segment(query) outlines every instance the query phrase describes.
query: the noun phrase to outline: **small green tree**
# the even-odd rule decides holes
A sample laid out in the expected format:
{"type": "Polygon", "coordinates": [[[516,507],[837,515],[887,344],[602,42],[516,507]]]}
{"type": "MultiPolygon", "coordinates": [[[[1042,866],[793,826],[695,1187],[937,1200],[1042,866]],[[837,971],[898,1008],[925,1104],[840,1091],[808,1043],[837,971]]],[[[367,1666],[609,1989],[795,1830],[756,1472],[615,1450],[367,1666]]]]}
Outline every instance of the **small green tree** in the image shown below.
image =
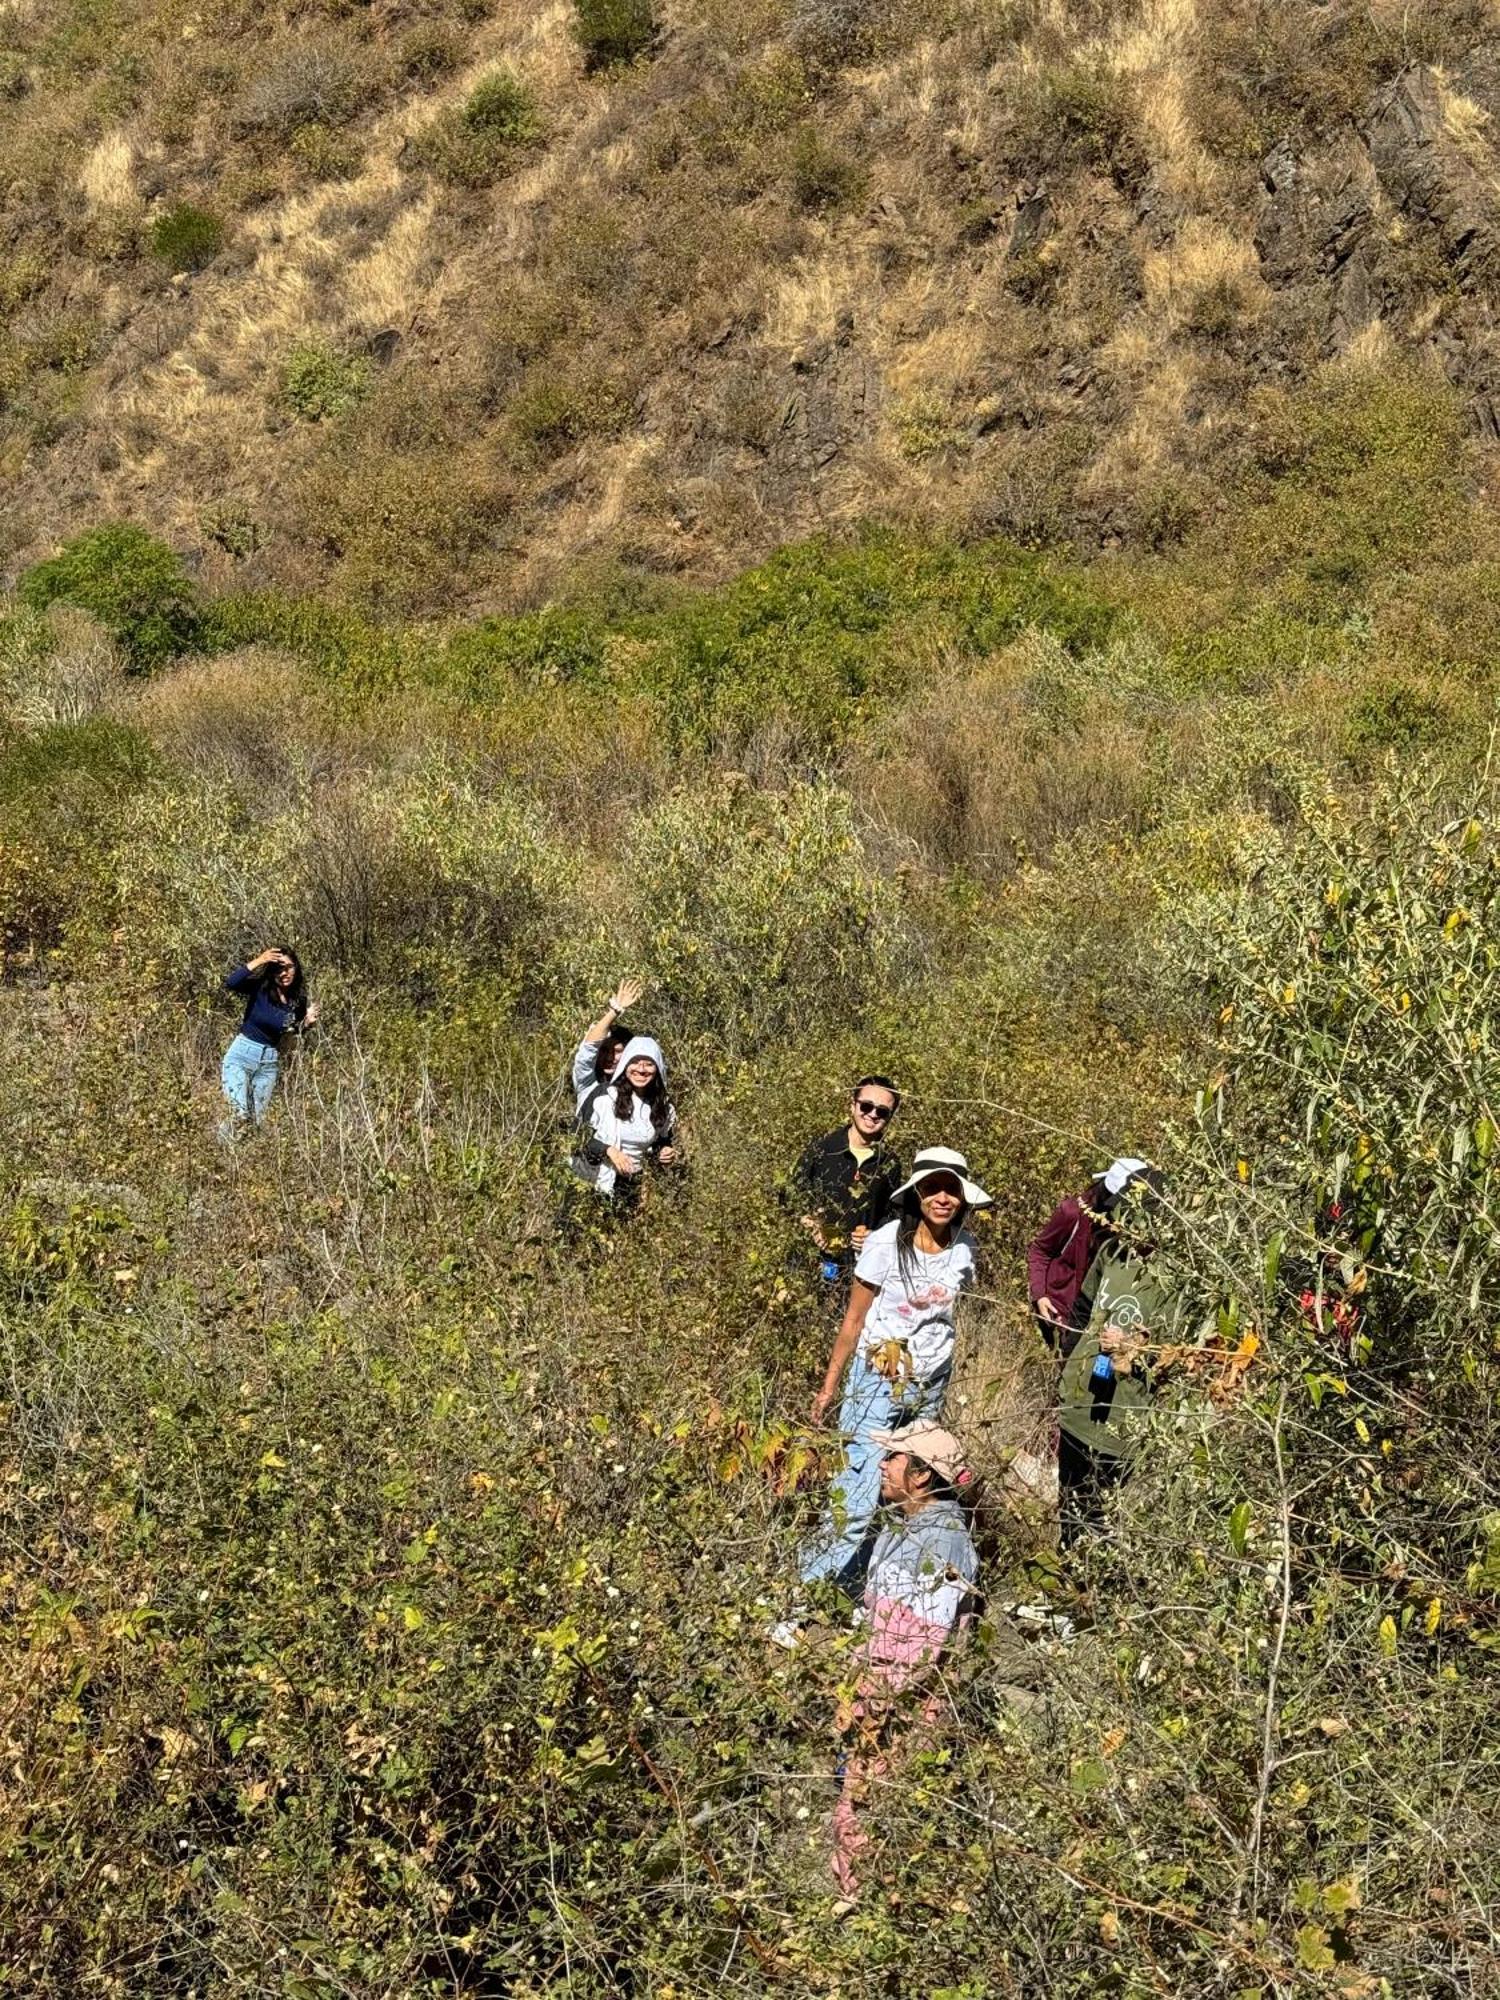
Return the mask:
{"type": "Polygon", "coordinates": [[[151,226],[150,243],[153,254],[174,271],[198,272],[213,261],[223,243],[225,232],[223,221],[211,212],[188,202],[179,202],[156,217],[151,226]]]}
{"type": "Polygon", "coordinates": [[[592,71],[630,62],[649,51],[656,40],[657,28],[653,0],[575,0],[575,32],[585,54],[586,66],[592,71]]]}
{"type": "Polygon", "coordinates": [[[145,672],[199,643],[200,617],[197,595],[174,551],[133,523],[109,523],[74,538],[56,556],[32,566],[22,577],[18,591],[23,603],[40,610],[55,602],[71,603],[91,613],[114,637],[134,669],[145,672]]]}

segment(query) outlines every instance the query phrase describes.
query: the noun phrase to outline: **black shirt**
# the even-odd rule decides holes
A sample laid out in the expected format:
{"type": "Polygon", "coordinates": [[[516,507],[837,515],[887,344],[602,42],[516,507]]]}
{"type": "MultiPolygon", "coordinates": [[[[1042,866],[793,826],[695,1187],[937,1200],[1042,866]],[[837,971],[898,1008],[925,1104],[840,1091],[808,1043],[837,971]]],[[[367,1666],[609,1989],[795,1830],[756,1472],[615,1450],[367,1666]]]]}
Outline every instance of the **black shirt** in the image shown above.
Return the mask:
{"type": "Polygon", "coordinates": [[[793,1198],[802,1203],[804,1211],[816,1213],[835,1253],[847,1253],[852,1230],[861,1226],[875,1228],[887,1219],[895,1191],[904,1177],[898,1158],[881,1145],[861,1164],[850,1150],[846,1125],[809,1144],[794,1170],[791,1185],[793,1198]]]}

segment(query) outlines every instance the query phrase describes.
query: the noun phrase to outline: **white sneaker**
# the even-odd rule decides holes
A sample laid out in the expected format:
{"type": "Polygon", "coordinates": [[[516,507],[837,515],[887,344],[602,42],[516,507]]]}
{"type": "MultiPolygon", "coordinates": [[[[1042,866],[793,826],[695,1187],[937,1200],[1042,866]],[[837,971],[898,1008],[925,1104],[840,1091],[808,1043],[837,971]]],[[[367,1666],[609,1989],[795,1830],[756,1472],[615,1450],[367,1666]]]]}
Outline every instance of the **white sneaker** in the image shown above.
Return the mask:
{"type": "Polygon", "coordinates": [[[1065,1645],[1071,1642],[1076,1634],[1074,1622],[1067,1614],[1056,1611],[1046,1603],[1027,1604],[1009,1601],[999,1606],[1001,1613],[1020,1625],[1027,1626],[1046,1632],[1065,1645]]]}

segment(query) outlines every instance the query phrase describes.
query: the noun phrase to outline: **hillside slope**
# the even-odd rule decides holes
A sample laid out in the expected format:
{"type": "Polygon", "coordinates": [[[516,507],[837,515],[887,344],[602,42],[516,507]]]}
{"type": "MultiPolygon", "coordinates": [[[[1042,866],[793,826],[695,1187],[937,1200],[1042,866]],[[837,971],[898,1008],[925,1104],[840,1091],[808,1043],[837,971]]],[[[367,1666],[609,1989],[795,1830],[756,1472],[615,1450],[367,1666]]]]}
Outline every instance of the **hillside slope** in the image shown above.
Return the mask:
{"type": "Polygon", "coordinates": [[[790,539],[871,515],[1047,542],[1163,548],[1212,517],[1276,424],[1279,398],[1329,355],[1425,354],[1455,383],[1485,456],[1499,428],[1500,356],[1485,303],[1500,254],[1500,26],[1489,3],[1057,0],[682,0],[660,7],[656,39],[633,63],[589,68],[570,2],[191,7],[186,0],[9,0],[0,14],[0,465],[10,489],[0,566],[12,573],[79,527],[115,515],[142,520],[202,566],[206,582],[327,590],[403,614],[530,603],[622,571],[719,578],[790,539]]]}

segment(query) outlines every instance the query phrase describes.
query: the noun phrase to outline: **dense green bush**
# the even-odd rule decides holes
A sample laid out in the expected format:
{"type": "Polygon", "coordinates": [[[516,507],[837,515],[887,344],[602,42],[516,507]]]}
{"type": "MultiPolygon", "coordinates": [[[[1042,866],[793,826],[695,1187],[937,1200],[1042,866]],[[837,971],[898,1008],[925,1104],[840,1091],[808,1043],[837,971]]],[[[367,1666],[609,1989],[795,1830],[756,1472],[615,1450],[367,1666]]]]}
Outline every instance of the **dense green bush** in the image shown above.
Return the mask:
{"type": "Polygon", "coordinates": [[[598,690],[605,678],[609,634],[602,620],[582,612],[553,609],[516,618],[485,620],[449,641],[437,658],[436,671],[442,680],[460,689],[471,699],[503,700],[520,686],[539,687],[575,685],[598,690]]]}
{"type": "Polygon", "coordinates": [[[623,934],[657,985],[661,1005],[681,1032],[706,1030],[730,1050],[748,1055],[837,1012],[856,1011],[897,982],[908,946],[899,890],[872,870],[857,831],[852,802],[844,792],[807,786],[781,798],[732,780],[706,792],[685,792],[636,820],[629,836],[623,873],[631,885],[631,909],[623,934]]]}
{"type": "MultiPolygon", "coordinates": [[[[1455,1878],[1450,1859],[1472,1814],[1493,1803],[1496,1491],[1500,1241],[1489,1213],[1496,1087],[1493,1012],[1500,877],[1490,798],[1448,805],[1434,786],[1384,788],[1369,806],[1318,797],[1290,833],[1248,841],[1239,863],[1243,886],[1195,912],[1186,961],[1219,1014],[1218,1042],[1192,1125],[1166,1147],[1172,1181],[1162,1249],[1190,1298],[1217,1311],[1215,1341],[1181,1360],[1174,1404],[1094,1580],[1118,1610],[1118,1664],[1148,1691],[1138,1703],[1187,1770],[1234,1770],[1237,1801],[1221,1793],[1232,1837],[1201,1839],[1183,1890],[1253,1921],[1303,1978],[1372,1976],[1420,1990],[1475,1982],[1494,1884],[1455,1878]],[[1417,1882],[1449,1911],[1440,1944],[1383,1915],[1417,1882]]],[[[1138,1797],[1148,1790],[1145,1750],[1126,1759],[1138,1797]]],[[[1155,1780],[1159,1810],[1173,1785],[1155,1780]]]]}
{"type": "Polygon", "coordinates": [[[831,141],[815,127],[805,127],[797,136],[792,147],[790,160],[792,189],[798,205],[808,211],[819,212],[844,206],[858,200],[866,181],[865,172],[855,157],[831,141]]]}
{"type": "Polygon", "coordinates": [[[719,593],[701,595],[642,625],[651,646],[638,663],[674,726],[686,735],[735,742],[761,727],[787,727],[803,743],[825,744],[857,730],[869,714],[909,689],[920,656],[945,645],[968,657],[990,652],[1035,623],[1079,650],[1102,641],[1118,617],[1077,575],[996,541],[961,549],[890,534],[871,534],[846,543],[813,542],[784,550],[719,593]]]}
{"type": "Polygon", "coordinates": [[[516,165],[527,147],[541,139],[541,126],[533,93],[510,70],[498,70],[478,84],[463,106],[438,116],[412,143],[409,152],[413,162],[458,185],[477,188],[485,186],[516,165]]]}
{"type": "Polygon", "coordinates": [[[575,19],[574,28],[590,70],[630,62],[649,52],[657,36],[657,24],[653,0],[573,0],[575,19]]]}
{"type": "Polygon", "coordinates": [[[373,381],[373,366],[367,355],[343,353],[319,343],[303,343],[293,349],[282,368],[280,393],[283,403],[297,416],[310,422],[343,417],[369,394],[373,381]]]}
{"type": "Polygon", "coordinates": [[[213,261],[224,243],[225,225],[218,216],[187,201],[180,201],[156,216],[151,223],[149,239],[152,253],[174,272],[198,272],[213,261]]]}
{"type": "Polygon", "coordinates": [[[59,601],[90,612],[109,631],[138,670],[146,671],[198,644],[202,622],[198,597],[174,551],[142,529],[130,523],[114,523],[85,532],[68,543],[57,556],[34,565],[20,578],[19,593],[23,603],[38,609],[59,601]]]}

